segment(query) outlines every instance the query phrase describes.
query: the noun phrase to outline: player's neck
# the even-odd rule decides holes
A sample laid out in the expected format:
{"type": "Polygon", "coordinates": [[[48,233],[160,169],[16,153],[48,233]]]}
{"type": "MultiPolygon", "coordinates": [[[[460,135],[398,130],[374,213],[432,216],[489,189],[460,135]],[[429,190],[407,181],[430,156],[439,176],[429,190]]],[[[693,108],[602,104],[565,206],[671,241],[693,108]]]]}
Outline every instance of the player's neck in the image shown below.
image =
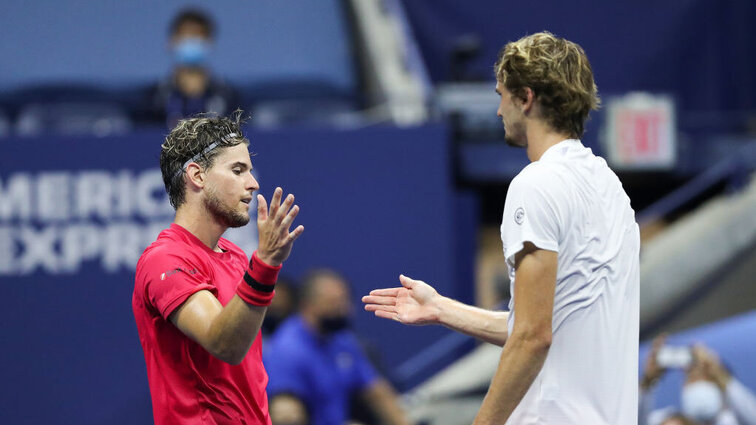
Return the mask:
{"type": "Polygon", "coordinates": [[[560,142],[571,138],[570,135],[560,132],[555,131],[547,124],[540,121],[532,121],[528,126],[526,131],[527,143],[527,156],[531,162],[538,161],[546,150],[560,142]]]}
{"type": "Polygon", "coordinates": [[[174,222],[184,228],[195,236],[207,246],[215,251],[219,251],[218,245],[218,241],[222,235],[228,228],[216,221],[205,208],[190,208],[183,206],[178,209],[175,217],[174,222]]]}

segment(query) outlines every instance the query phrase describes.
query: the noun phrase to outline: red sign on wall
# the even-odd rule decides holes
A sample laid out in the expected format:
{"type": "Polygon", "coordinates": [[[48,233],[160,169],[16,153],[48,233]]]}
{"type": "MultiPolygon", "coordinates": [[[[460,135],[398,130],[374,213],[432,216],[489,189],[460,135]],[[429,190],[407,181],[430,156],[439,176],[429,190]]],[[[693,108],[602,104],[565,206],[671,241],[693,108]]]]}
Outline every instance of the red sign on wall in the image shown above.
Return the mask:
{"type": "Polygon", "coordinates": [[[674,119],[674,105],[669,97],[634,93],[621,97],[611,98],[608,103],[607,112],[607,124],[604,135],[604,142],[609,162],[614,166],[620,168],[650,168],[659,169],[672,167],[675,161],[676,141],[674,119]]]}

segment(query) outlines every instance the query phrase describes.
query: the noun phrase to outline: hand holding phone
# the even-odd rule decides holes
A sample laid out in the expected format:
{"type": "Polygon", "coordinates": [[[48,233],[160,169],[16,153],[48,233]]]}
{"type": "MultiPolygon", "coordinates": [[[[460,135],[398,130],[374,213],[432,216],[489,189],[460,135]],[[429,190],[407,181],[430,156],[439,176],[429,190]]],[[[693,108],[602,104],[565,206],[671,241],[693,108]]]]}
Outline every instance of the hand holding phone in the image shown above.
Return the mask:
{"type": "Polygon", "coordinates": [[[693,360],[693,355],[690,347],[684,346],[669,346],[665,345],[660,348],[656,357],[656,362],[660,368],[672,368],[685,369],[689,368],[693,360]]]}

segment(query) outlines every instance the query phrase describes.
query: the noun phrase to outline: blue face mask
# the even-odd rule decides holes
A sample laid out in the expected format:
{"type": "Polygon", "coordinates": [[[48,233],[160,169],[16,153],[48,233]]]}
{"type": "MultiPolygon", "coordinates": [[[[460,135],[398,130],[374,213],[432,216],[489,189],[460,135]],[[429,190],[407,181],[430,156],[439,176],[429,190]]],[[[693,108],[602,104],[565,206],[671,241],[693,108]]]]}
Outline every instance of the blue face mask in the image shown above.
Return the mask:
{"type": "Polygon", "coordinates": [[[696,421],[706,423],[713,421],[722,409],[722,397],[721,392],[717,386],[713,383],[708,381],[698,381],[693,383],[684,385],[681,396],[681,410],[684,415],[696,421]]]}
{"type": "Polygon", "coordinates": [[[186,38],[176,44],[173,49],[174,59],[177,64],[183,66],[190,66],[197,67],[204,66],[207,61],[209,53],[209,43],[205,40],[201,38],[186,38]]]}

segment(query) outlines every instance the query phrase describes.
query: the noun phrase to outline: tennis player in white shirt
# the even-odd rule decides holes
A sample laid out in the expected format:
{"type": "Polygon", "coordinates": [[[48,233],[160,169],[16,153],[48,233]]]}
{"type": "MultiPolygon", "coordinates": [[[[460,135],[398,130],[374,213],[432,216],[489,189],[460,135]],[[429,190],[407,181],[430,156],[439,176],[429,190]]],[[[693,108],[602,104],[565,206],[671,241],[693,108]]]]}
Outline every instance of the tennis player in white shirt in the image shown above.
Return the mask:
{"type": "Polygon", "coordinates": [[[638,424],[639,231],[628,198],[615,174],[580,141],[589,112],[600,103],[589,62],[581,46],[543,31],[505,45],[496,64],[496,92],[502,97],[497,113],[502,118],[508,144],[526,149],[530,162],[511,183],[507,194],[501,227],[504,255],[510,274],[512,299],[509,312],[495,312],[468,306],[440,295],[427,283],[400,275],[401,287],[374,290],[362,300],[376,316],[410,324],[440,324],[504,347],[499,364],[474,424],[611,425],[634,425],[638,424]]]}

